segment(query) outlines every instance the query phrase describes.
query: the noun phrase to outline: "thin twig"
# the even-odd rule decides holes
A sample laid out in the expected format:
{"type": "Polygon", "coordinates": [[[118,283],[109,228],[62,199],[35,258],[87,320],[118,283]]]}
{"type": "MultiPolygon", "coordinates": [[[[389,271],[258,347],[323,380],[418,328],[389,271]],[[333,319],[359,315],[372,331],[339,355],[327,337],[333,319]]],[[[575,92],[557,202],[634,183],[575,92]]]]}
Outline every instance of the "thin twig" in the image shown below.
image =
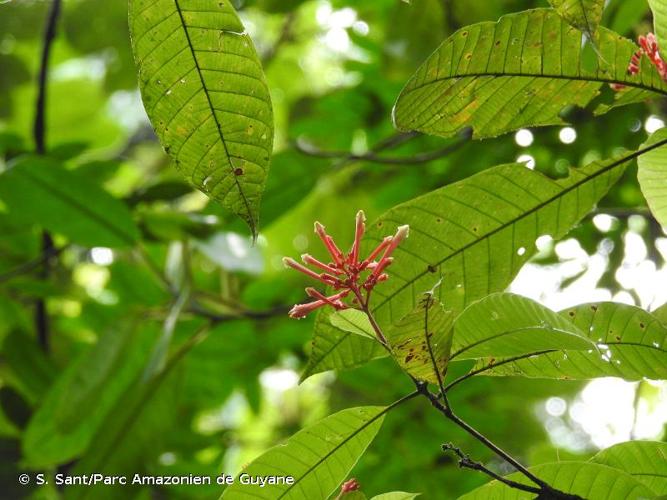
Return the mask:
{"type": "MultiPolygon", "coordinates": [[[[433,407],[441,413],[449,420],[464,430],[512,466],[540,488],[526,489],[526,485],[521,485],[521,490],[543,494],[548,492],[551,498],[565,500],[582,500],[578,496],[565,493],[555,489],[532,473],[517,460],[467,423],[454,414],[448,401],[446,391],[441,382],[441,393],[437,395],[431,393],[426,382],[418,381],[408,373],[414,383],[418,392],[427,398],[433,407]],[[440,401],[441,397],[445,404],[440,401]]],[[[378,340],[386,338],[370,310],[368,301],[360,300],[360,306],[368,318],[376,334],[378,340]]],[[[433,366],[436,371],[437,366],[433,366]]],[[[509,486],[513,486],[506,482],[509,486]]]]}
{"type": "Polygon", "coordinates": [[[0,275],[0,283],[3,283],[20,276],[27,274],[40,267],[53,257],[57,256],[64,251],[67,245],[57,248],[53,248],[46,252],[42,253],[34,259],[19,265],[0,275]]]}
{"type": "Polygon", "coordinates": [[[387,157],[378,155],[375,151],[363,154],[356,154],[348,152],[338,151],[326,151],[320,150],[309,144],[297,140],[295,143],[296,150],[306,155],[319,158],[340,159],[350,162],[357,161],[364,161],[381,164],[404,165],[426,163],[444,157],[454,152],[467,143],[469,138],[465,137],[442,148],[432,151],[404,157],[387,157]]]}
{"type": "MultiPolygon", "coordinates": [[[[48,69],[52,43],[56,35],[56,28],[61,8],[61,0],[53,0],[47,17],[43,40],[38,80],[38,89],[35,107],[35,114],[33,126],[33,135],[37,155],[43,155],[46,150],[46,135],[45,124],[48,69]]],[[[41,298],[36,302],[35,321],[38,342],[44,351],[49,351],[49,323],[45,300],[41,298]]],[[[42,238],[43,267],[39,277],[43,280],[47,279],[51,271],[50,256],[54,251],[54,243],[52,237],[47,231],[43,231],[42,238]]]]}
{"type": "Polygon", "coordinates": [[[513,488],[525,491],[539,494],[541,491],[539,488],[523,484],[506,478],[489,469],[481,463],[474,461],[467,455],[463,453],[461,449],[455,446],[451,443],[448,443],[441,446],[444,452],[450,451],[457,455],[460,467],[478,471],[483,473],[513,488]]]}

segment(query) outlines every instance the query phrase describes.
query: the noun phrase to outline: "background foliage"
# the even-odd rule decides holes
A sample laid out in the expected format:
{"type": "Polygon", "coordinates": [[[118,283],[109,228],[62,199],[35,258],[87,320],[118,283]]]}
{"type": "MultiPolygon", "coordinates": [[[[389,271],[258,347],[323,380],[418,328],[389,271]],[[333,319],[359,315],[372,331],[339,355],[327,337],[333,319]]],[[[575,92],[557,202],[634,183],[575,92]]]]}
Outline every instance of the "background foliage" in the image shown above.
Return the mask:
{"type": "MultiPolygon", "coordinates": [[[[392,108],[405,83],[440,43],[462,27],[525,9],[550,6],[546,0],[452,1],[246,0],[235,5],[262,61],[275,118],[274,156],[260,208],[258,245],[252,246],[245,222],[184,182],[154,134],[142,106],[129,36],[126,3],[95,0],[65,0],[52,54],[46,115],[48,158],[25,160],[35,149],[32,133],[43,26],[49,3],[25,0],[0,4],[0,267],[0,429],[3,463],[0,488],[11,498],[118,498],[113,489],[21,487],[15,479],[23,471],[126,474],[233,474],[266,449],[323,417],[354,406],[387,405],[411,390],[388,358],[348,371],[317,373],[332,366],[307,364],[314,319],[288,321],[286,308],[302,300],[302,280],[282,269],[281,256],[309,252],[319,256],[311,222],[321,220],[338,241],[351,242],[351,222],[360,207],[372,220],[393,206],[499,165],[519,160],[533,162],[535,170],[559,180],[569,168],[633,151],[664,123],[664,100],[641,102],[595,117],[586,95],[564,114],[572,129],[556,125],[474,142],[457,122],[425,130],[448,138],[419,135],[397,136],[391,122],[392,108]],[[46,302],[50,323],[48,346],[40,345],[34,326],[35,303],[46,302]],[[42,230],[54,233],[54,249],[48,256],[49,274],[43,275],[42,230]],[[296,386],[304,370],[317,374],[296,386]]],[[[632,382],[479,377],[459,386],[450,397],[459,414],[526,463],[537,464],[567,459],[588,460],[601,448],[635,438],[663,439],[667,397],[665,384],[643,380],[641,369],[632,382]]],[[[649,214],[632,163],[596,208],[568,235],[552,231],[562,242],[544,241],[538,254],[522,270],[511,289],[557,310],[587,302],[612,299],[654,310],[667,300],[664,232],[649,214]]],[[[385,416],[380,432],[352,472],[369,496],[393,490],[422,492],[425,498],[455,498],[486,482],[483,475],[461,471],[454,457],[441,452],[438,443],[451,441],[502,472],[506,466],[465,433],[441,420],[428,406],[408,402],[385,416]]],[[[646,0],[609,0],[600,24],[631,39],[653,29],[646,0]]],[[[123,488],[123,498],[216,498],[219,487],[123,488]]],[[[517,127],[558,122],[549,108],[534,122],[516,121],[517,127]]],[[[349,365],[381,353],[355,348],[349,365]]],[[[593,468],[614,463],[613,452],[596,457],[593,468]]],[[[586,331],[594,319],[577,317],[577,326],[586,331]]],[[[480,120],[479,137],[496,135],[480,120]]],[[[573,380],[582,378],[563,365],[562,372],[573,380]]],[[[603,98],[611,104],[612,91],[603,85],[603,98]]],[[[451,369],[462,375],[473,361],[451,369]]],[[[604,53],[606,31],[596,41],[604,53]]],[[[443,291],[456,303],[456,289],[443,291]]]]}

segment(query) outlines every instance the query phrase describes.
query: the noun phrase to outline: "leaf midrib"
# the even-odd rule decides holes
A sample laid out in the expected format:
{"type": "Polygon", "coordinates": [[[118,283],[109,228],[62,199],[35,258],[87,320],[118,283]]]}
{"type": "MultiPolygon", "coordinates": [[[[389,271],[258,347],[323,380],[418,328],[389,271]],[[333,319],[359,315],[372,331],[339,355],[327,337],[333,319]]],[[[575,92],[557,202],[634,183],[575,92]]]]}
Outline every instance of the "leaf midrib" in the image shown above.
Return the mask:
{"type": "Polygon", "coordinates": [[[434,266],[438,266],[462,253],[482,241],[486,240],[501,231],[515,224],[524,218],[542,209],[557,199],[562,197],[599,176],[604,174],[625,163],[634,159],[643,154],[667,144],[667,138],[652,145],[640,150],[634,152],[620,159],[601,169],[597,172],[577,182],[571,186],[560,191],[555,195],[527,211],[523,212],[520,216],[513,219],[491,231],[482,238],[474,240],[442,259],[426,268],[426,269],[404,284],[378,304],[372,311],[376,311],[416,281],[429,273],[429,267],[434,266]]]}
{"type": "Polygon", "coordinates": [[[306,470],[304,474],[294,481],[276,500],[280,500],[288,493],[301,481],[305,478],[350,440],[377,420],[383,417],[391,410],[403,402],[405,398],[393,403],[385,408],[357,429],[345,439],[338,444],[329,452],[325,455],[313,465],[306,470]]]}
{"type": "Polygon", "coordinates": [[[204,80],[198,60],[189,34],[188,27],[186,23],[178,0],[173,0],[178,13],[191,55],[195,64],[196,70],[198,75],[211,113],[214,119],[220,140],[222,144],[231,171],[231,175],[243,201],[247,212],[253,234],[256,231],[254,218],[248,201],[240,183],[234,172],[234,168],[231,162],[231,156],[226,143],[215,109],[211,100],[209,91],[204,80]]]}
{"type": "Polygon", "coordinates": [[[478,78],[487,76],[496,77],[514,77],[539,78],[574,81],[581,81],[593,83],[613,83],[661,94],[667,96],[667,90],[655,87],[651,87],[641,83],[621,80],[619,79],[594,77],[555,75],[541,73],[519,72],[476,72],[474,73],[458,73],[453,75],[437,78],[416,86],[406,89],[406,95],[437,83],[454,79],[471,78],[478,78]]]}
{"type": "Polygon", "coordinates": [[[27,169],[21,168],[20,176],[21,174],[51,194],[67,203],[88,216],[89,218],[98,223],[112,233],[123,242],[129,246],[134,245],[134,240],[130,234],[127,234],[122,230],[109,222],[109,220],[102,217],[74,198],[67,193],[57,189],[37,176],[32,175],[27,169]]]}
{"type": "MultiPolygon", "coordinates": [[[[596,345],[590,339],[569,331],[558,328],[551,328],[544,326],[539,325],[534,325],[521,327],[507,330],[502,332],[479,340],[463,347],[451,355],[450,359],[452,360],[463,352],[483,344],[497,339],[498,338],[529,330],[543,330],[551,332],[555,332],[584,340],[588,340],[592,345],[596,345]]],[[[563,349],[555,349],[560,351],[569,350],[578,350],[574,348],[567,348],[563,349]]]]}

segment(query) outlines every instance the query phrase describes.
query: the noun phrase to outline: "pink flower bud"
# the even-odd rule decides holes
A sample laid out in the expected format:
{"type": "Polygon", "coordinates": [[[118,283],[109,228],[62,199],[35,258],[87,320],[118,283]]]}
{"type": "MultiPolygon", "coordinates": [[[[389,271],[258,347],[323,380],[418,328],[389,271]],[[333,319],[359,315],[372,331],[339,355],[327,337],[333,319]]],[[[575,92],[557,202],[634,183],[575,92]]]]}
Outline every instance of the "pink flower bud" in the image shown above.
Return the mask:
{"type": "Polygon", "coordinates": [[[308,254],[303,254],[301,257],[304,263],[315,266],[329,273],[334,274],[342,274],[341,271],[334,268],[327,264],[321,262],[308,254]]]}
{"type": "Polygon", "coordinates": [[[351,478],[351,479],[343,483],[341,487],[341,493],[347,493],[355,491],[358,491],[361,487],[357,480],[355,478],[351,478]]]}
{"type": "Polygon", "coordinates": [[[359,249],[363,235],[365,231],[365,222],[366,218],[364,212],[361,210],[359,210],[356,216],[355,223],[355,236],[354,240],[350,254],[350,263],[358,263],[358,259],[359,249]]]}
{"type": "Polygon", "coordinates": [[[294,305],[292,309],[288,313],[289,317],[297,319],[301,319],[311,312],[327,304],[326,302],[319,300],[313,302],[304,304],[300,304],[294,305]]]}
{"type": "Polygon", "coordinates": [[[325,228],[322,224],[316,221],[314,225],[315,231],[318,235],[324,244],[331,256],[335,264],[339,265],[343,265],[343,255],[342,253],[335,244],[332,238],[326,233],[325,228]]]}

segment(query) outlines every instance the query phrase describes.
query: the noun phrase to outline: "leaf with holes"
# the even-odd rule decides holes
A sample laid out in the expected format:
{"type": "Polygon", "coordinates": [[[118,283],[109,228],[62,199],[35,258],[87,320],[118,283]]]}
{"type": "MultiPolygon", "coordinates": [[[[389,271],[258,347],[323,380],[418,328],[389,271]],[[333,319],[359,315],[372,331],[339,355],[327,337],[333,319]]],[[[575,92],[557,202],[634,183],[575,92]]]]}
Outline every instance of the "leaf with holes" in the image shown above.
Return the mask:
{"type": "Polygon", "coordinates": [[[327,498],[339,486],[362,455],[381,427],[384,416],[390,407],[359,407],[344,410],[329,416],[291,436],[285,443],[272,448],[245,467],[240,474],[247,474],[253,477],[290,476],[294,478],[293,484],[245,485],[238,481],[226,489],[221,498],[242,499],[284,499],[327,498]]]}
{"type": "Polygon", "coordinates": [[[595,344],[571,322],[558,314],[530,299],[509,293],[496,293],[472,304],[457,318],[454,329],[454,343],[451,356],[452,360],[474,359],[489,356],[512,356],[550,349],[569,349],[578,350],[595,348],[595,344]]]}
{"type": "Polygon", "coordinates": [[[539,378],[582,379],[610,376],[620,377],[627,380],[656,379],[667,379],[667,326],[647,312],[638,307],[616,303],[600,303],[583,305],[560,312],[564,318],[568,318],[596,344],[597,348],[582,351],[562,350],[547,352],[537,352],[506,359],[482,360],[473,368],[473,372],[493,376],[523,376],[539,378]]]}
{"type": "Polygon", "coordinates": [[[271,102],[262,67],[251,40],[245,31],[229,0],[130,0],[130,26],[133,49],[139,75],[139,85],[146,111],[164,148],[174,160],[177,167],[191,184],[242,218],[256,235],[260,199],[267,176],[273,140],[273,122],[271,102]]]}
{"type": "MultiPolygon", "coordinates": [[[[646,199],[652,214],[663,227],[667,227],[667,147],[664,146],[653,150],[638,158],[638,179],[643,194],[646,199]]],[[[654,144],[657,142],[667,139],[667,129],[663,128],[655,132],[641,147],[646,147],[654,144]]]]}
{"type": "Polygon", "coordinates": [[[419,302],[418,306],[411,312],[402,318],[386,332],[386,340],[391,349],[392,355],[404,370],[418,380],[439,384],[443,379],[447,369],[452,342],[453,313],[444,310],[443,305],[434,299],[432,293],[427,293],[419,302]]]}
{"type": "Polygon", "coordinates": [[[631,441],[614,445],[597,453],[590,461],[612,467],[627,472],[650,489],[656,496],[667,495],[667,443],[646,441],[631,441]]]}
{"type": "MultiPolygon", "coordinates": [[[[561,462],[539,465],[528,469],[534,474],[554,488],[564,492],[577,495],[583,499],[596,500],[621,500],[647,498],[653,497],[650,490],[634,477],[620,470],[599,464],[583,462],[561,462]]],[[[535,494],[511,488],[495,480],[458,498],[462,500],[485,500],[492,499],[515,500],[527,500],[535,498],[535,494]]],[[[519,483],[533,485],[526,477],[519,473],[513,473],[506,477],[519,483]]]]}
{"type": "MultiPolygon", "coordinates": [[[[640,72],[636,75],[627,75],[627,65],[637,46],[610,30],[599,28],[596,42],[600,56],[591,69],[583,62],[581,32],[571,26],[550,9],[536,9],[502,17],[497,23],[486,22],[469,26],[454,33],[422,65],[401,92],[394,109],[394,123],[401,131],[417,131],[445,137],[453,136],[466,127],[472,127],[475,138],[491,137],[523,127],[562,124],[561,111],[569,105],[584,107],[597,95],[601,86],[606,83],[624,84],[628,91],[641,90],[641,94],[632,93],[631,102],[654,95],[667,95],[667,86],[646,57],[642,59],[640,72]]],[[[617,96],[627,99],[626,91],[617,96]]]]}
{"type": "MultiPolygon", "coordinates": [[[[536,239],[544,234],[560,239],[594,207],[620,177],[628,161],[636,157],[639,153],[628,153],[611,160],[592,163],[584,167],[570,170],[568,178],[555,180],[517,164],[497,166],[392,208],[369,227],[362,250],[366,252],[402,224],[410,224],[410,236],[396,249],[389,280],[374,288],[371,309],[384,330],[414,309],[421,295],[442,280],[436,292],[436,299],[457,315],[468,305],[492,293],[504,290],[534,252],[536,239]]],[[[337,329],[323,318],[324,312],[318,316],[310,359],[303,377],[329,369],[351,368],[383,354],[377,346],[357,335],[337,329]]]]}
{"type": "Polygon", "coordinates": [[[602,13],[605,5],[605,0],[549,0],[549,2],[556,11],[565,21],[579,30],[586,34],[589,39],[593,40],[602,17],[602,13]]]}

